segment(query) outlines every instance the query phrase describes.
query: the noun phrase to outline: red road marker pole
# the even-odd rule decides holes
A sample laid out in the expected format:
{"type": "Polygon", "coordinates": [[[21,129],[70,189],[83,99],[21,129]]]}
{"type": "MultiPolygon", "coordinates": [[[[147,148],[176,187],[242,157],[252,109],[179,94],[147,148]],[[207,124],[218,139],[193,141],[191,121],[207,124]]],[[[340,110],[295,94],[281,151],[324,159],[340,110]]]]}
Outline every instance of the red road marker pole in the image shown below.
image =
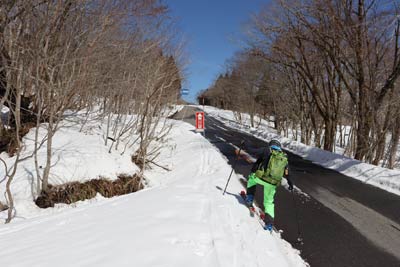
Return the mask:
{"type": "Polygon", "coordinates": [[[203,132],[204,132],[205,124],[205,119],[204,112],[196,112],[196,131],[203,132]]]}

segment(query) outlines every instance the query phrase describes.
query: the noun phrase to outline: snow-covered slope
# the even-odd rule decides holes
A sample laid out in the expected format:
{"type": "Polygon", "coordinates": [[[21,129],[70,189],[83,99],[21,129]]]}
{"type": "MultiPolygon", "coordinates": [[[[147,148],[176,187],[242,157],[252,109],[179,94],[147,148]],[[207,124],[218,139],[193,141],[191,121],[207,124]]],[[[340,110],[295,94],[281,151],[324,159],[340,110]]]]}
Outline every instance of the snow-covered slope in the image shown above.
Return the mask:
{"type": "MultiPolygon", "coordinates": [[[[222,110],[214,107],[206,106],[205,111],[210,115],[218,119],[229,126],[251,134],[257,137],[268,141],[274,138],[280,140],[286,149],[317,164],[337,171],[344,174],[398,195],[400,195],[400,170],[397,169],[393,170],[365,163],[349,158],[337,153],[332,153],[315,147],[307,146],[297,141],[279,136],[276,131],[270,127],[271,123],[261,119],[260,125],[256,128],[250,127],[250,120],[248,115],[243,114],[241,123],[237,122],[232,111],[222,110]]],[[[201,105],[197,107],[203,108],[201,105]]],[[[339,147],[336,151],[340,151],[339,147]]]]}
{"type": "MultiPolygon", "coordinates": [[[[118,174],[134,174],[138,169],[136,165],[132,164],[131,157],[131,149],[122,155],[120,150],[113,150],[109,153],[109,147],[104,145],[106,122],[102,123],[98,120],[94,120],[95,114],[90,117],[82,131],[80,131],[81,125],[80,123],[84,121],[83,113],[79,113],[62,122],[62,126],[56,133],[53,141],[52,166],[50,172],[49,180],[50,184],[56,185],[74,181],[83,181],[97,178],[100,176],[112,179],[116,179],[118,174]]],[[[11,186],[17,213],[15,220],[33,217],[40,214],[52,212],[52,210],[43,210],[37,207],[32,200],[37,196],[36,187],[36,173],[33,156],[34,146],[35,128],[32,128],[29,132],[23,139],[24,147],[21,153],[22,160],[18,165],[16,174],[11,186]]],[[[46,142],[38,149],[38,165],[42,167],[39,171],[43,172],[46,160],[46,142]]],[[[14,158],[9,158],[6,153],[1,153],[0,157],[5,160],[9,169],[14,163],[14,158]]],[[[5,180],[0,185],[0,201],[5,202],[5,180]]],[[[42,140],[46,134],[45,125],[42,125],[39,132],[40,140],[42,140]]],[[[0,177],[4,177],[4,168],[0,164],[0,177]]],[[[4,219],[6,215],[4,212],[0,214],[0,219],[4,219]]]]}
{"type": "MultiPolygon", "coordinates": [[[[154,169],[147,173],[151,187],[133,194],[107,199],[100,197],[71,206],[59,205],[49,214],[42,212],[33,218],[15,221],[7,225],[0,225],[0,266],[186,266],[306,266],[297,251],[275,233],[271,234],[263,230],[257,221],[249,216],[247,208],[241,203],[238,193],[242,188],[237,177],[233,177],[225,195],[221,194],[231,169],[219,152],[199,134],[194,133],[192,125],[177,121],[171,121],[174,125],[168,143],[163,147],[160,164],[172,170],[168,172],[161,169],[154,169]]],[[[86,151],[89,155],[96,154],[99,160],[109,152],[95,146],[88,145],[86,151]]],[[[63,143],[63,149],[68,152],[74,145],[73,141],[63,143]]],[[[26,187],[26,183],[17,183],[14,187],[26,187]]],[[[71,159],[64,164],[79,164],[71,159]]],[[[80,164],[80,171],[85,168],[86,164],[80,164]]],[[[112,158],[104,158],[103,160],[114,162],[112,158]]],[[[60,153],[60,161],[64,158],[64,153],[60,153]]]]}

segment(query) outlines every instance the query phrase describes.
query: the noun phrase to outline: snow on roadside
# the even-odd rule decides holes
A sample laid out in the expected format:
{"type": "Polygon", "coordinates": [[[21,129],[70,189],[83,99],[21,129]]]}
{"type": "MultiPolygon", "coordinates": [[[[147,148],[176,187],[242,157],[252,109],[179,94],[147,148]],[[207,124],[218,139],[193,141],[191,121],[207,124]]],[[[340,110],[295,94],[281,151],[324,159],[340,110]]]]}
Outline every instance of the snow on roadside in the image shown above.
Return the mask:
{"type": "Polygon", "coordinates": [[[164,110],[163,111],[162,115],[165,117],[167,117],[171,116],[180,111],[186,106],[184,105],[172,105],[170,106],[164,110]]]}
{"type": "MultiPolygon", "coordinates": [[[[289,151],[304,158],[324,167],[335,170],[343,174],[380,188],[395,194],[400,195],[400,170],[393,170],[365,163],[346,157],[342,155],[326,151],[315,147],[307,146],[299,142],[278,135],[276,131],[270,127],[270,123],[266,121],[262,120],[259,127],[255,128],[249,127],[249,115],[244,115],[242,124],[237,122],[232,111],[223,110],[209,106],[205,106],[205,112],[214,117],[227,125],[255,136],[268,141],[274,138],[280,140],[284,147],[289,151]]],[[[202,108],[202,106],[197,107],[202,108]]]]}
{"type": "Polygon", "coordinates": [[[176,126],[171,130],[169,142],[163,147],[160,164],[171,168],[169,172],[156,168],[146,174],[151,183],[152,187],[135,193],[110,199],[99,198],[89,204],[87,201],[53,215],[39,216],[35,218],[0,226],[0,258],[3,266],[177,266],[300,266],[307,266],[297,252],[277,234],[264,231],[256,220],[250,217],[246,206],[240,203],[241,199],[238,193],[242,188],[238,179],[231,179],[226,195],[221,194],[231,169],[218,150],[199,134],[195,134],[191,125],[178,121],[170,121],[176,126]]]}

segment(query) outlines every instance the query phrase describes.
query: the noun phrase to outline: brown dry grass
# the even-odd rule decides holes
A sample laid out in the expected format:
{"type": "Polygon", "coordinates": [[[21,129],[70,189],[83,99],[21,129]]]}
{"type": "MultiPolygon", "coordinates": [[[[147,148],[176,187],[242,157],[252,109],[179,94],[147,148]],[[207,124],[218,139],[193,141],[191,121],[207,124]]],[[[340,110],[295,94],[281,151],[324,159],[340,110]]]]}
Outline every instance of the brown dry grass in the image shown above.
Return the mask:
{"type": "MultiPolygon", "coordinates": [[[[17,151],[17,147],[18,143],[16,137],[16,130],[14,129],[3,129],[2,134],[0,137],[0,153],[6,151],[10,157],[14,156],[15,152],[17,151]]],[[[28,133],[30,129],[36,126],[35,124],[31,122],[27,122],[27,123],[22,124],[19,133],[21,141],[23,137],[24,136],[28,133]]]]}
{"type": "Polygon", "coordinates": [[[4,204],[1,202],[0,203],[0,211],[3,211],[8,209],[8,206],[4,204]]]}
{"type": "Polygon", "coordinates": [[[117,180],[112,181],[105,178],[94,179],[83,183],[77,182],[66,183],[66,184],[55,186],[50,185],[48,190],[46,192],[42,191],[41,195],[35,200],[36,205],[42,208],[54,207],[55,204],[60,203],[70,204],[75,202],[93,198],[98,193],[107,198],[127,194],[141,190],[143,187],[140,183],[140,177],[137,175],[130,176],[122,174],[119,175],[117,180]]]}

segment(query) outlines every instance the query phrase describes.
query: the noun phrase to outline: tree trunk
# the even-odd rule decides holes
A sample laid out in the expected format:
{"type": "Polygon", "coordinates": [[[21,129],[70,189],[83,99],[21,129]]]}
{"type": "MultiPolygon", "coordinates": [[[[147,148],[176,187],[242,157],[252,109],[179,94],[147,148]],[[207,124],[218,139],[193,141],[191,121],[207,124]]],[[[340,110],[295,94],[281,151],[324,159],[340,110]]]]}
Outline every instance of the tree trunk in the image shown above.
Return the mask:
{"type": "MultiPolygon", "coordinates": [[[[358,123],[358,127],[356,136],[357,136],[356,140],[355,159],[362,161],[367,153],[369,149],[370,144],[369,143],[370,138],[369,137],[371,128],[366,114],[365,114],[360,115],[359,113],[358,123]]],[[[365,113],[365,109],[361,109],[363,113],[364,111],[365,113]]]]}
{"type": "Polygon", "coordinates": [[[400,117],[398,114],[397,117],[396,122],[393,128],[391,142],[390,154],[389,156],[388,167],[389,169],[393,169],[395,167],[397,150],[399,144],[400,132],[400,117]]]}
{"type": "Polygon", "coordinates": [[[325,129],[324,144],[323,148],[324,150],[332,152],[334,147],[336,130],[335,132],[336,127],[336,123],[331,119],[326,119],[325,122],[325,129]]]}
{"type": "Polygon", "coordinates": [[[47,133],[47,145],[46,164],[43,172],[42,183],[42,190],[47,192],[48,188],[48,182],[51,165],[52,151],[52,141],[54,133],[54,115],[55,117],[54,110],[54,104],[53,106],[54,101],[53,90],[51,89],[49,93],[49,119],[47,133]]]}
{"type": "Polygon", "coordinates": [[[16,90],[15,117],[16,135],[17,149],[17,153],[12,173],[8,175],[8,179],[6,185],[6,194],[7,196],[9,209],[8,210],[8,216],[5,223],[9,223],[12,219],[12,213],[14,209],[14,201],[11,190],[11,184],[16,173],[17,168],[20,156],[21,149],[20,136],[19,134],[21,125],[20,126],[21,120],[21,114],[20,110],[21,106],[21,92],[18,90],[16,90]]]}

